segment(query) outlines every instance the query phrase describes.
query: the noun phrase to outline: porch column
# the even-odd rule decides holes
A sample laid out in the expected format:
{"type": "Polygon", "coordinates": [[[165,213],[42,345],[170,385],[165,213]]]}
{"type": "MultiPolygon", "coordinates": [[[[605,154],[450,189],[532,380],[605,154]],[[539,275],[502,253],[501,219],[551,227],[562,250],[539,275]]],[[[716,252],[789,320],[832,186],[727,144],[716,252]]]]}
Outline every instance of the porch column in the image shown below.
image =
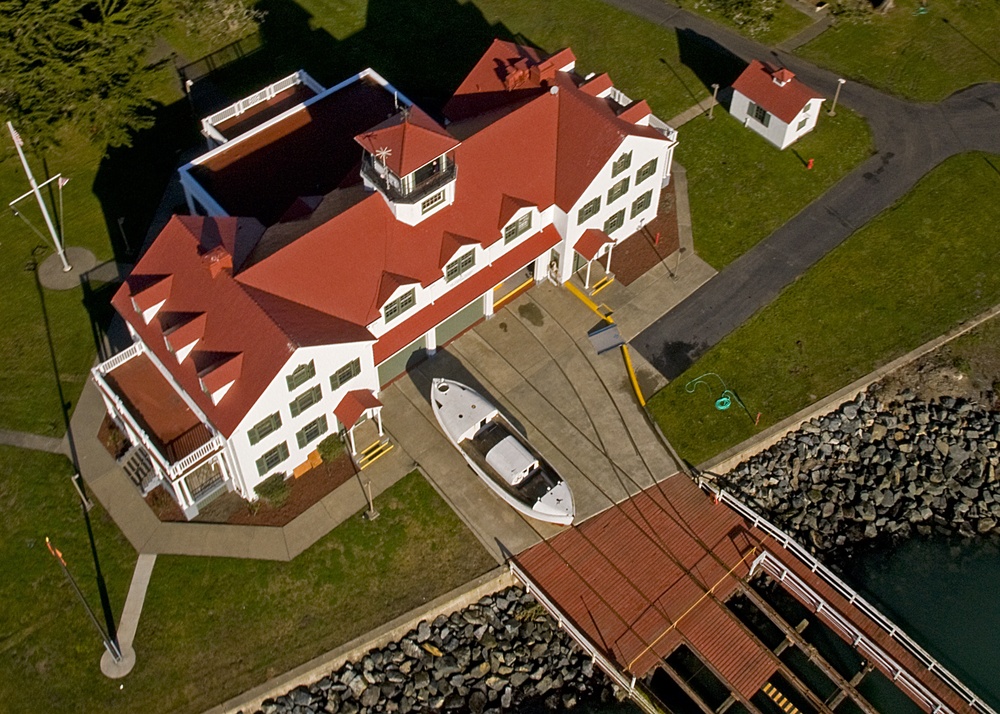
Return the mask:
{"type": "Polygon", "coordinates": [[[351,449],[352,456],[357,454],[354,436],[354,427],[352,426],[348,431],[348,437],[351,449]]]}
{"type": "Polygon", "coordinates": [[[381,407],[374,410],[377,423],[379,436],[381,437],[384,435],[382,419],[381,418],[381,407]]]}
{"type": "Polygon", "coordinates": [[[183,477],[177,481],[182,502],[182,508],[186,509],[194,505],[194,500],[186,483],[186,477],[183,477]]]}
{"type": "Polygon", "coordinates": [[[607,261],[606,272],[610,277],[611,273],[611,259],[614,242],[610,243],[609,244],[607,256],[607,261]]]}
{"type": "Polygon", "coordinates": [[[491,317],[494,313],[494,288],[489,288],[484,295],[484,317],[491,317]]]}
{"type": "Polygon", "coordinates": [[[436,328],[431,328],[425,335],[425,347],[429,356],[433,356],[437,351],[436,328]]]}
{"type": "Polygon", "coordinates": [[[589,289],[590,284],[592,261],[588,259],[585,280],[585,289],[589,289]]]}

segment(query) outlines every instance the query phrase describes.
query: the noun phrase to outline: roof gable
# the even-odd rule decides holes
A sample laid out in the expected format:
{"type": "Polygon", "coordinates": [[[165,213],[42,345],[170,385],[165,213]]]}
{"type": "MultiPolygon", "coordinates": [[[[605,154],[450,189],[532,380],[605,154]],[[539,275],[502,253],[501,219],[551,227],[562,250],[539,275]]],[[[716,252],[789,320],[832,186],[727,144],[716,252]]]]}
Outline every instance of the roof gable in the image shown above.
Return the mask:
{"type": "Polygon", "coordinates": [[[375,156],[398,176],[405,176],[458,146],[459,142],[418,107],[408,107],[370,130],[355,137],[355,141],[369,153],[375,156]]]}
{"type": "Polygon", "coordinates": [[[733,89],[778,118],[786,124],[792,123],[808,102],[814,99],[824,99],[821,95],[795,78],[793,73],[785,69],[779,69],[754,59],[732,85],[733,89]]]}

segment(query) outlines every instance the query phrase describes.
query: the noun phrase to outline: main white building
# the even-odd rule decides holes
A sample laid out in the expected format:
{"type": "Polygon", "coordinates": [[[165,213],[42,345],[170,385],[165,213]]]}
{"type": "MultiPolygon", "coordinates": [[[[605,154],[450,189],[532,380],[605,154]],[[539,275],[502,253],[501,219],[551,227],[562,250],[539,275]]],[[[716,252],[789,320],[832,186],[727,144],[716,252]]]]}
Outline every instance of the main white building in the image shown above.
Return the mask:
{"type": "Polygon", "coordinates": [[[174,216],[144,255],[112,301],[133,334],[134,345],[93,370],[111,417],[150,461],[151,473],[141,486],[165,485],[190,518],[198,512],[198,502],[223,487],[255,500],[255,486],[274,473],[301,473],[317,462],[316,445],[327,434],[351,430],[362,418],[379,415],[379,389],[538,279],[565,282],[576,268],[601,256],[656,215],[661,187],[668,182],[677,133],[655,117],[645,101],[632,101],[615,88],[607,75],[579,77],[570,49],[546,58],[530,48],[496,40],[444,107],[445,125],[437,123],[370,69],[326,90],[301,71],[202,122],[212,149],[180,170],[191,216],[174,216]]]}

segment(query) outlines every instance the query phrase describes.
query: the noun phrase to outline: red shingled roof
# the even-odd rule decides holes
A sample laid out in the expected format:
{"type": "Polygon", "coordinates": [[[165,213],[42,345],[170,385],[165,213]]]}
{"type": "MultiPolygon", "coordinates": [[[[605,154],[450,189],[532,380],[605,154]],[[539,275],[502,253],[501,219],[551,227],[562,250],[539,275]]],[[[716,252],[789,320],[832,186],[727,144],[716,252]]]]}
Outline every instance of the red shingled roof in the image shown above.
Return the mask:
{"type": "Polygon", "coordinates": [[[347,429],[352,428],[360,417],[366,410],[383,406],[371,391],[362,389],[349,391],[341,400],[334,409],[334,413],[342,425],[347,429]]]}
{"type": "Polygon", "coordinates": [[[613,240],[604,232],[598,229],[591,228],[585,231],[578,240],[573,249],[587,260],[593,260],[602,247],[613,240]]]}
{"type": "Polygon", "coordinates": [[[415,106],[402,111],[366,132],[360,134],[354,138],[368,153],[376,155],[380,152],[387,152],[383,161],[392,172],[401,177],[409,174],[458,146],[459,142],[442,127],[421,110],[415,106]]]}
{"type": "Polygon", "coordinates": [[[775,68],[754,59],[732,85],[733,89],[739,92],[787,124],[793,122],[808,101],[818,98],[822,99],[822,95],[794,78],[794,74],[786,70],[775,68]],[[774,81],[776,76],[785,83],[781,86],[774,81]]]}

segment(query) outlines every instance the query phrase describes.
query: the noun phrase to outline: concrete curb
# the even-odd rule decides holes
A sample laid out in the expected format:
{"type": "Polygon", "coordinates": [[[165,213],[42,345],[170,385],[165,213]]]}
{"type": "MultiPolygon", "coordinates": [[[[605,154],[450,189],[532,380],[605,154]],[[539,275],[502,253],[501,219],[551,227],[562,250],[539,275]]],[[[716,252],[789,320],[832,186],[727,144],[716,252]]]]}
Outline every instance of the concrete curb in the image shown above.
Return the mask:
{"type": "Polygon", "coordinates": [[[308,685],[317,681],[350,660],[354,660],[370,651],[400,639],[424,620],[432,620],[442,613],[446,615],[466,607],[484,597],[514,585],[515,581],[509,570],[499,567],[399,617],[349,642],[210,709],[204,714],[231,714],[242,711],[249,712],[255,711],[265,699],[276,697],[302,685],[308,685]]]}
{"type": "Polygon", "coordinates": [[[726,473],[744,461],[769,448],[806,422],[834,411],[843,403],[853,399],[871,385],[891,373],[946,344],[1000,314],[1000,303],[975,317],[968,320],[945,334],[931,340],[821,400],[796,413],[775,425],[698,466],[698,470],[719,473],[726,473]]]}

